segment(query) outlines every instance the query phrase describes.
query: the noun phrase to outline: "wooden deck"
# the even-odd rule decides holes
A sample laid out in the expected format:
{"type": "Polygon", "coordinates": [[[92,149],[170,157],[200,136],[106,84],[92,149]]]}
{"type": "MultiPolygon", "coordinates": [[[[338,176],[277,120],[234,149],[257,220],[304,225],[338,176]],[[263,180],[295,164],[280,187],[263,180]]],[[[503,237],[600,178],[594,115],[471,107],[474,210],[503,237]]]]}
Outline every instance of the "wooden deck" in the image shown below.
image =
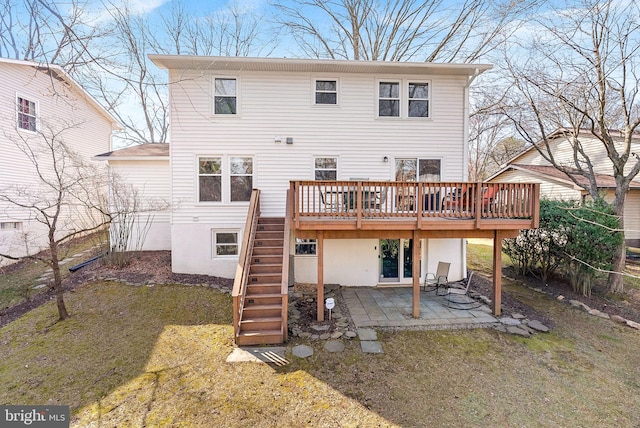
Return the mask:
{"type": "MultiPolygon", "coordinates": [[[[521,229],[538,228],[540,184],[528,183],[407,182],[373,181],[291,181],[290,186],[290,204],[287,209],[290,214],[292,234],[298,238],[316,239],[317,263],[317,312],[319,321],[324,320],[324,239],[410,239],[417,240],[427,238],[469,238],[480,237],[493,239],[493,313],[498,316],[501,311],[501,252],[503,239],[517,236],[521,229]]],[[[420,245],[414,245],[412,254],[413,266],[413,316],[418,318],[420,314],[420,245]]]]}
{"type": "Polygon", "coordinates": [[[460,182],[435,183],[370,181],[293,181],[291,185],[293,197],[293,226],[296,230],[296,236],[311,237],[318,231],[328,231],[333,237],[385,237],[385,232],[394,236],[409,235],[413,231],[421,231],[421,236],[460,237],[473,237],[490,236],[494,230],[515,231],[522,229],[537,228],[539,220],[539,185],[531,183],[493,183],[489,184],[460,182]]]}

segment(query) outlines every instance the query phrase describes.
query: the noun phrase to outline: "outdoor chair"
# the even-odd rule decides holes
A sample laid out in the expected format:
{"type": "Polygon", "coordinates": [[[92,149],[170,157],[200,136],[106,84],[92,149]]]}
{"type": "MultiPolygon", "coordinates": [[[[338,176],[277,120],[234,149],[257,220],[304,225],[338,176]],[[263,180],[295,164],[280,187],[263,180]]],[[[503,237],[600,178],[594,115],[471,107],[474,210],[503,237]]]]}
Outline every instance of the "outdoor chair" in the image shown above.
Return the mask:
{"type": "Polygon", "coordinates": [[[447,287],[445,297],[448,307],[452,307],[452,303],[454,309],[473,309],[479,307],[480,303],[471,297],[469,295],[469,290],[474,271],[471,271],[468,278],[456,283],[451,284],[451,286],[447,287]]]}
{"type": "Polygon", "coordinates": [[[436,290],[437,295],[440,288],[446,288],[448,285],[448,275],[450,267],[450,263],[446,262],[439,262],[437,268],[436,273],[427,273],[425,276],[423,286],[423,291],[431,291],[436,290]]]}

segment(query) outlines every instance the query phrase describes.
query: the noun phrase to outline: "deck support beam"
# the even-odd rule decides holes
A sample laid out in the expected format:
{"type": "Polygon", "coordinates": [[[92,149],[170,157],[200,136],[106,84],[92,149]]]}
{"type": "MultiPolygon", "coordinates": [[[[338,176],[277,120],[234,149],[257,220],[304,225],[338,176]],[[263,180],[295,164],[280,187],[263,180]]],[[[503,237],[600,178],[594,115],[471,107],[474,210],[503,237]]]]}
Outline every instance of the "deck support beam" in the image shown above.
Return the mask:
{"type": "Polygon", "coordinates": [[[492,307],[492,311],[495,316],[501,316],[501,293],[502,271],[501,255],[502,251],[502,242],[503,236],[501,232],[496,230],[494,233],[493,248],[493,286],[492,307]]]}
{"type": "Polygon", "coordinates": [[[319,231],[317,235],[316,252],[317,250],[317,321],[321,322],[324,321],[324,289],[323,266],[323,248],[324,240],[323,231],[319,231]]]}
{"type": "Polygon", "coordinates": [[[414,230],[413,235],[412,262],[413,291],[413,296],[412,301],[413,305],[412,310],[412,314],[414,318],[420,318],[420,270],[421,262],[420,257],[421,251],[419,235],[417,230],[414,230]]]}

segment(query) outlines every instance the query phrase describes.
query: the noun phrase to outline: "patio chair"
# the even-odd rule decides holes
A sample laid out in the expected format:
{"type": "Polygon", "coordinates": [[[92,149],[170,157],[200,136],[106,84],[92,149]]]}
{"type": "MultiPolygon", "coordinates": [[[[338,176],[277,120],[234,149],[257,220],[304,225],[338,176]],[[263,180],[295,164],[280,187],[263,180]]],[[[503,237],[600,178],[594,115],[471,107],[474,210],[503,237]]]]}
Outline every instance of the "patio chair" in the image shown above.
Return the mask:
{"type": "Polygon", "coordinates": [[[472,270],[467,278],[456,283],[451,284],[451,286],[447,287],[445,297],[447,301],[447,307],[452,307],[451,304],[455,304],[454,309],[473,309],[479,307],[481,304],[473,298],[469,296],[469,289],[474,272],[472,270]]]}
{"type": "Polygon", "coordinates": [[[450,263],[446,262],[438,262],[436,273],[427,273],[425,276],[423,286],[423,291],[431,291],[436,290],[436,294],[438,294],[438,290],[443,287],[447,288],[448,284],[448,275],[450,267],[450,263]]]}

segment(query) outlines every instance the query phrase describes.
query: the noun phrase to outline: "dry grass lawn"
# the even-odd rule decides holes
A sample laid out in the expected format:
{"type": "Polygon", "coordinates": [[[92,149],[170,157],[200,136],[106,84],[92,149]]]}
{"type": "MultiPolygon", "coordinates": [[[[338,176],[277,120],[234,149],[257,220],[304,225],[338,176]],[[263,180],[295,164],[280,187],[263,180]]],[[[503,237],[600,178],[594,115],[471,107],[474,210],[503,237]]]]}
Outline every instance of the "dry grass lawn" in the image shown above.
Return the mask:
{"type": "Polygon", "coordinates": [[[75,417],[72,426],[145,427],[387,427],[640,427],[639,332],[583,313],[526,289],[512,288],[508,291],[553,319],[559,326],[550,334],[541,334],[527,340],[489,330],[380,332],[384,355],[363,354],[357,341],[346,342],[345,353],[329,354],[320,342],[310,342],[316,353],[304,361],[291,356],[290,347],[303,342],[295,340],[287,344],[289,365],[279,368],[257,363],[225,363],[232,349],[231,298],[211,289],[178,286],[132,287],[108,282],[89,284],[68,295],[67,301],[73,318],[57,324],[55,306],[49,302],[0,330],[0,402],[15,404],[69,404],[75,417]]]}

